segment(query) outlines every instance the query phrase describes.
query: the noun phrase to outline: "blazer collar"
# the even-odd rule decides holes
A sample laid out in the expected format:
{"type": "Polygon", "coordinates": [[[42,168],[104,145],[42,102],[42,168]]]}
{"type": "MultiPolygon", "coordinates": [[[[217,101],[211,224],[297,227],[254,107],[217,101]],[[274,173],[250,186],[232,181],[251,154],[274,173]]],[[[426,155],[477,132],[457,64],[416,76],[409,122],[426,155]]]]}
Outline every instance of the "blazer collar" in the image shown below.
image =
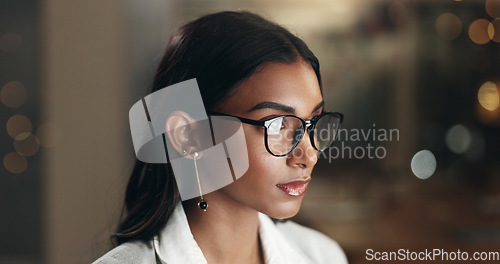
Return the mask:
{"type": "MultiPolygon", "coordinates": [[[[165,227],[159,235],[155,236],[153,242],[155,251],[163,264],[208,264],[200,248],[194,238],[189,226],[186,215],[181,203],[179,202],[165,227]]],[[[263,249],[265,262],[267,264],[287,264],[289,263],[306,264],[307,262],[301,252],[290,244],[275,226],[272,220],[266,215],[259,213],[259,233],[263,249]]]]}

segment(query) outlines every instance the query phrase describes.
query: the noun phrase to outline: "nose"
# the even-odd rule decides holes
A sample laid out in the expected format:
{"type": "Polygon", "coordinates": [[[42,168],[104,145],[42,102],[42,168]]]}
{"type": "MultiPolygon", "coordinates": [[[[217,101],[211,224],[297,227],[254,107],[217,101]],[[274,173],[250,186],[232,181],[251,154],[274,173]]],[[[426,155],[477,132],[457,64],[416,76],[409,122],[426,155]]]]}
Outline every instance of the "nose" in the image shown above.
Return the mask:
{"type": "Polygon", "coordinates": [[[293,152],[289,154],[287,160],[287,164],[290,166],[304,168],[308,168],[312,169],[318,160],[318,154],[315,148],[313,147],[308,133],[305,133],[301,141],[297,147],[293,152]]]}

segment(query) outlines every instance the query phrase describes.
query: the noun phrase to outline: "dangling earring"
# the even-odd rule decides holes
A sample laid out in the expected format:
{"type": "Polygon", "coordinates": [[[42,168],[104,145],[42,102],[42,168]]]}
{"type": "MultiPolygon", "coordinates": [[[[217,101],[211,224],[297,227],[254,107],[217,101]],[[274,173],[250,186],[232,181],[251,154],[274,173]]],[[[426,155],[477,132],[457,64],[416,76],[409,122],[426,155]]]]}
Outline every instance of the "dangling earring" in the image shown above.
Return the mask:
{"type": "Polygon", "coordinates": [[[200,197],[201,199],[198,205],[201,210],[206,211],[208,204],[205,200],[204,202],[201,186],[198,172],[197,163],[196,161],[199,156],[198,152],[194,152],[192,155],[194,162],[195,169],[197,180],[198,185],[199,189],[200,197]]]}

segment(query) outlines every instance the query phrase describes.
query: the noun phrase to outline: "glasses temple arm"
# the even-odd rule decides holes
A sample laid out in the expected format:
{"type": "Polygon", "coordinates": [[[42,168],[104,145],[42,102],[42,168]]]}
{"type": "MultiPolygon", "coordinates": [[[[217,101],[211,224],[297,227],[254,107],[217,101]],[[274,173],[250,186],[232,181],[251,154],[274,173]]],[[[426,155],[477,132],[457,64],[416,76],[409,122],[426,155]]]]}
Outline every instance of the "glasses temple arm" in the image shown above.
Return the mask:
{"type": "Polygon", "coordinates": [[[253,125],[260,126],[264,126],[264,121],[261,121],[249,119],[232,115],[225,114],[216,112],[212,112],[210,111],[206,113],[210,116],[221,116],[232,117],[237,119],[241,121],[240,122],[253,125]]]}

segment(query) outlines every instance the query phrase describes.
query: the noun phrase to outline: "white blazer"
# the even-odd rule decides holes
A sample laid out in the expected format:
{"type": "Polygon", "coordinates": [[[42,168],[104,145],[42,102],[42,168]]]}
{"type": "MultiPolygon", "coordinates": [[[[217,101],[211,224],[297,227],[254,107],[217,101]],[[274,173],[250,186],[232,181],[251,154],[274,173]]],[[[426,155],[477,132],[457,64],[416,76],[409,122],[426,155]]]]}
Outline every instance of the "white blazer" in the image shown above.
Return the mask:
{"type": "MultiPolygon", "coordinates": [[[[328,237],[314,230],[289,221],[282,223],[275,223],[266,215],[259,213],[259,233],[263,248],[265,264],[346,264],[347,260],[344,253],[337,243],[328,237]]],[[[125,243],[113,249],[94,262],[94,264],[129,263],[160,264],[208,264],[203,254],[192,234],[181,202],[176,207],[166,226],[159,235],[149,242],[134,241],[125,243]]]]}

